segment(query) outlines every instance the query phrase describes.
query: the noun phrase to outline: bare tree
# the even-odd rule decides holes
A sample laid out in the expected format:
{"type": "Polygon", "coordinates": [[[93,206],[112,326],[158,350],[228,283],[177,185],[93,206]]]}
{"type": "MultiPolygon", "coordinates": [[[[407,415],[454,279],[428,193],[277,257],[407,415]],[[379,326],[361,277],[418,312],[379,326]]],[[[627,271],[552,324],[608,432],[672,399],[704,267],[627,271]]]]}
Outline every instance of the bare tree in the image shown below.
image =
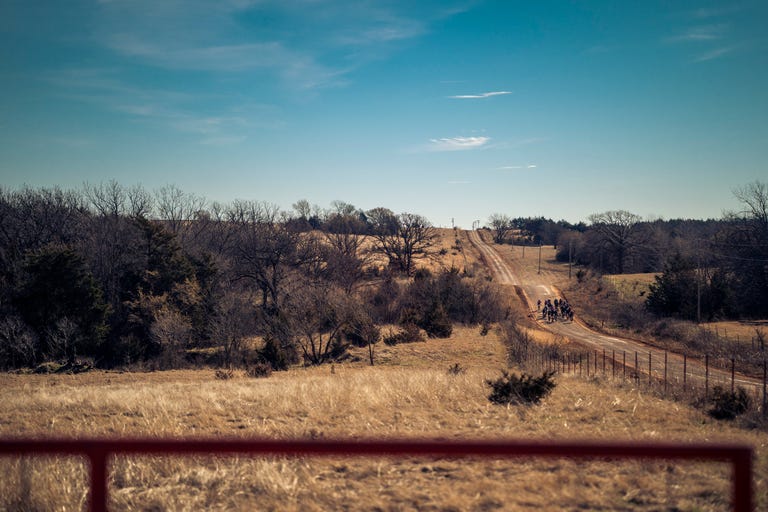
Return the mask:
{"type": "Polygon", "coordinates": [[[229,289],[216,304],[216,313],[209,327],[212,340],[216,344],[222,347],[223,363],[228,369],[232,369],[238,357],[242,356],[248,336],[253,335],[255,331],[254,318],[254,307],[247,295],[229,289]]]}
{"type": "Polygon", "coordinates": [[[617,272],[620,274],[624,273],[626,259],[631,248],[637,243],[638,226],[642,219],[638,215],[622,210],[613,210],[602,213],[589,215],[589,219],[593,228],[598,232],[606,246],[612,251],[615,257],[617,268],[617,272]]]}
{"type": "Polygon", "coordinates": [[[284,281],[298,264],[299,256],[300,234],[287,229],[277,206],[259,202],[235,201],[228,211],[228,217],[235,230],[233,241],[230,245],[233,261],[235,278],[249,281],[255,284],[261,293],[261,305],[264,310],[275,313],[279,310],[284,281]]]}
{"type": "Polygon", "coordinates": [[[494,241],[498,244],[503,243],[507,234],[514,228],[513,223],[510,217],[504,214],[494,213],[489,218],[489,224],[494,233],[494,241]]]}
{"type": "Polygon", "coordinates": [[[342,330],[352,321],[355,310],[354,300],[341,289],[321,280],[307,280],[286,296],[283,313],[288,323],[291,334],[306,362],[312,364],[321,364],[328,361],[344,349],[341,339],[342,330]]]}
{"type": "Polygon", "coordinates": [[[37,356],[37,348],[38,344],[34,332],[25,324],[21,318],[16,315],[5,315],[0,321],[0,368],[16,368],[27,365],[32,365],[36,362],[37,356]]]}
{"type": "Polygon", "coordinates": [[[733,191],[734,195],[746,208],[745,212],[749,214],[756,228],[763,238],[768,239],[768,184],[763,182],[755,181],[744,186],[737,188],[733,191]]]}
{"type": "Polygon", "coordinates": [[[437,232],[425,217],[416,214],[406,213],[396,215],[386,208],[377,208],[366,213],[372,226],[372,236],[375,241],[376,250],[384,254],[389,258],[390,264],[395,266],[407,275],[413,275],[415,259],[428,254],[428,250],[436,244],[437,232]]]}
{"type": "Polygon", "coordinates": [[[178,309],[167,302],[165,296],[153,297],[149,299],[153,303],[152,308],[153,321],[150,328],[152,337],[159,347],[165,364],[169,367],[177,367],[182,361],[183,351],[187,346],[192,331],[192,327],[187,317],[181,313],[178,309]]]}
{"type": "Polygon", "coordinates": [[[309,202],[305,199],[301,199],[292,205],[299,219],[306,221],[308,221],[311,215],[311,206],[309,202]]]}
{"type": "Polygon", "coordinates": [[[200,224],[196,222],[197,218],[205,210],[206,200],[202,197],[190,193],[186,193],[174,185],[167,185],[155,191],[156,206],[159,220],[163,221],[170,232],[177,236],[182,246],[200,234],[200,224]]]}
{"type": "Polygon", "coordinates": [[[153,200],[152,195],[148,192],[142,186],[137,184],[127,190],[128,206],[128,215],[135,218],[140,217],[149,217],[152,215],[153,207],[153,200]]]}

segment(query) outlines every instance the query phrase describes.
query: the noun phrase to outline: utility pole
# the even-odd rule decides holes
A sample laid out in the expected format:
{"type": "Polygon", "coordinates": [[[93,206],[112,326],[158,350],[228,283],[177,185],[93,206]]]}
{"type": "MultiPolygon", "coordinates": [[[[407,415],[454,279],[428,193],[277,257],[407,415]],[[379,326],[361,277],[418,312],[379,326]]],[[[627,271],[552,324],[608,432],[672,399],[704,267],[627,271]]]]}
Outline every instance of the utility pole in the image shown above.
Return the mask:
{"type": "Polygon", "coordinates": [[[573,240],[569,239],[569,276],[568,274],[569,280],[571,279],[572,271],[572,241],[573,240]]]}
{"type": "MultiPolygon", "coordinates": [[[[700,250],[697,250],[697,267],[696,272],[697,294],[697,323],[701,323],[701,272],[701,268],[700,250]]],[[[697,246],[699,245],[697,242],[697,246]]]]}
{"type": "Polygon", "coordinates": [[[536,273],[540,274],[541,272],[541,254],[542,248],[541,241],[539,245],[538,262],[538,272],[536,273]]]}

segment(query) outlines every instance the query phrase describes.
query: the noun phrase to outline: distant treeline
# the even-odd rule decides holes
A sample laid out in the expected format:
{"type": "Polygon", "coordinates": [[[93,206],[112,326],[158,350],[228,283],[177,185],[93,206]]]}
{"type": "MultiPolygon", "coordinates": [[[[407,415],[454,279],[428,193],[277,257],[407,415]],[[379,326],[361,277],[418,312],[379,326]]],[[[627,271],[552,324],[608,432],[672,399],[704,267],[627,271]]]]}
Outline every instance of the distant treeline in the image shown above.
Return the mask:
{"type": "MultiPolygon", "coordinates": [[[[452,322],[488,325],[505,313],[500,297],[486,280],[472,277],[470,269],[447,269],[434,276],[416,265],[435,251],[436,231],[424,217],[408,213],[397,214],[383,207],[365,211],[337,200],[326,210],[300,200],[287,212],[271,204],[251,201],[213,203],[169,185],[153,192],[112,182],[70,190],[51,188],[11,190],[0,189],[0,368],[35,367],[48,360],[71,366],[84,358],[99,366],[147,365],[165,368],[202,362],[228,367],[267,364],[278,370],[300,361],[317,364],[343,356],[349,343],[369,346],[373,363],[373,345],[382,338],[381,324],[400,324],[404,332],[449,336],[452,322]],[[253,337],[259,337],[258,350],[253,350],[253,337]]],[[[390,332],[391,340],[405,339],[390,332]]]]}
{"type": "Polygon", "coordinates": [[[488,221],[497,242],[556,245],[558,261],[573,263],[599,274],[660,272],[646,303],[648,310],[656,314],[691,319],[711,320],[718,318],[768,318],[768,184],[755,182],[733,191],[743,208],[737,213],[727,213],[721,219],[699,220],[644,220],[639,216],[623,210],[592,214],[588,224],[581,223],[574,225],[542,218],[510,218],[501,214],[493,214],[488,221]]]}

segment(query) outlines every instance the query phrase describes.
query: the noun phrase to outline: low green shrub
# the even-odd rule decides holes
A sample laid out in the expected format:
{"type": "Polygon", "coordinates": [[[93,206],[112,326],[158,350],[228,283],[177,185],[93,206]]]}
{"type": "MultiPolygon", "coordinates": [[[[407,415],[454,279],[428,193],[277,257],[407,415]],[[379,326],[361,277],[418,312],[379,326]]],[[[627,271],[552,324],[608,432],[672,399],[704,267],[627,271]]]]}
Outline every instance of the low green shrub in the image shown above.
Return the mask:
{"type": "Polygon", "coordinates": [[[519,376],[503,370],[502,376],[494,380],[486,380],[485,382],[491,389],[491,394],[487,397],[492,403],[499,404],[527,404],[538,403],[553,390],[556,384],[553,379],[554,372],[545,372],[539,377],[534,377],[524,373],[519,376]]]}
{"type": "Polygon", "coordinates": [[[745,389],[739,386],[734,392],[726,391],[722,386],[715,386],[713,389],[712,406],[707,412],[708,415],[716,419],[734,420],[736,416],[743,414],[751,407],[751,401],[745,389]]]}

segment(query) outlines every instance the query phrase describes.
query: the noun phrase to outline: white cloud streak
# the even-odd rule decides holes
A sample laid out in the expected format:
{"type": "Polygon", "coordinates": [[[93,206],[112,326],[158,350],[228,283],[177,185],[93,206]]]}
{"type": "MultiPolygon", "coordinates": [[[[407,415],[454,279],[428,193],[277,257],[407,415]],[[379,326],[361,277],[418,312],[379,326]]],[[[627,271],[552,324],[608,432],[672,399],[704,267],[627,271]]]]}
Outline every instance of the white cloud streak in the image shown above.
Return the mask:
{"type": "Polygon", "coordinates": [[[529,164],[525,165],[513,165],[497,167],[496,170],[506,171],[509,170],[513,170],[532,169],[537,168],[537,164],[529,164]]]}
{"type": "Polygon", "coordinates": [[[732,47],[725,47],[717,48],[705,53],[694,59],[694,62],[704,62],[716,59],[724,56],[734,51],[736,47],[730,46],[732,47]]]}
{"type": "Polygon", "coordinates": [[[457,95],[449,96],[449,98],[454,99],[483,99],[496,96],[512,94],[512,91],[493,91],[491,92],[487,92],[479,94],[457,95]]]}
{"type": "Polygon", "coordinates": [[[487,145],[490,140],[490,137],[479,136],[481,137],[460,137],[433,139],[430,140],[429,150],[434,152],[455,151],[471,150],[481,148],[487,145]]]}
{"type": "Polygon", "coordinates": [[[728,30],[728,25],[724,24],[718,24],[714,25],[705,25],[691,28],[681,34],[667,39],[668,42],[677,43],[694,42],[702,42],[713,41],[722,39],[728,30]]]}

